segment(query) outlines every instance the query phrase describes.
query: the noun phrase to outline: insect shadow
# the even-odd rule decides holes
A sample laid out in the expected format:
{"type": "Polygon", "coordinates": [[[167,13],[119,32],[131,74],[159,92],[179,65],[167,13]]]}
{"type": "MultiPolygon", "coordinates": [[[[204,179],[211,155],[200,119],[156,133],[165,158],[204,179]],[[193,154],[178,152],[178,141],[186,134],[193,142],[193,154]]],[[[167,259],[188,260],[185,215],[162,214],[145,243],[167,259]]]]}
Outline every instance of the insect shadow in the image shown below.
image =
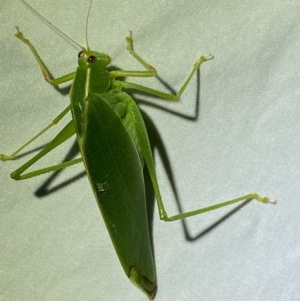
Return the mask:
{"type": "MultiPolygon", "coordinates": [[[[165,145],[161,136],[155,124],[149,116],[142,110],[141,110],[147,130],[152,150],[152,152],[156,149],[161,157],[164,168],[173,193],[174,198],[179,211],[181,214],[183,212],[179,196],[179,193],[175,183],[175,178],[165,145]]],[[[83,171],[65,181],[53,186],[52,185],[58,175],[63,170],[57,170],[51,174],[45,182],[35,191],[35,195],[40,198],[55,192],[77,181],[86,176],[86,172],[83,171]]],[[[139,105],[153,107],[164,111],[168,113],[187,120],[195,121],[199,118],[200,112],[200,70],[197,70],[196,98],[194,111],[194,115],[188,115],[177,112],[161,106],[156,103],[151,102],[135,97],[134,98],[139,105]]],[[[250,200],[242,203],[220,218],[211,225],[197,234],[195,235],[191,235],[185,220],[181,220],[186,240],[191,242],[197,240],[218,226],[236,212],[249,203],[250,200]]],[[[150,177],[146,167],[144,171],[147,207],[149,226],[151,241],[153,236],[153,221],[155,200],[155,196],[150,177]]],[[[74,159],[80,154],[79,148],[76,139],[62,162],[74,159]]],[[[175,90],[162,79],[158,76],[157,78],[170,92],[175,93],[175,90]]],[[[64,95],[68,94],[70,86],[55,89],[61,94],[64,95]]],[[[111,66],[110,70],[120,69],[115,66],[111,66]]],[[[131,94],[136,94],[136,91],[131,91],[125,90],[131,94]]],[[[30,153],[39,149],[43,147],[39,147],[34,150],[31,150],[30,153]]],[[[137,95],[141,96],[140,91],[137,95]]]]}

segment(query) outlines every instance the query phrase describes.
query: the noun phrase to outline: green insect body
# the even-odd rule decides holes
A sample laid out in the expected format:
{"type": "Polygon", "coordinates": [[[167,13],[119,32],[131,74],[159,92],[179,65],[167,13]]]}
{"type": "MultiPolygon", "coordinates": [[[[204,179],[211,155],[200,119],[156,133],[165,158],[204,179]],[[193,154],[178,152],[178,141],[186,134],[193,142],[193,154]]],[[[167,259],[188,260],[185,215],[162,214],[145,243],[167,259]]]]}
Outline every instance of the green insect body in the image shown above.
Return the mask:
{"type": "Polygon", "coordinates": [[[113,75],[104,69],[110,62],[109,56],[92,51],[80,52],[77,69],[70,93],[72,114],[76,131],[79,146],[88,176],[108,230],[121,263],[127,276],[151,298],[156,294],[156,276],[148,226],[147,212],[145,198],[142,155],[140,155],[140,149],[151,155],[149,143],[145,144],[139,137],[147,134],[142,117],[135,103],[129,95],[121,90],[113,75]],[[106,187],[102,188],[104,182],[106,187]]]}
{"type": "Polygon", "coordinates": [[[147,294],[149,299],[153,299],[157,290],[156,271],[150,238],[146,206],[145,187],[143,173],[145,162],[151,178],[158,205],[159,215],[162,220],[169,221],[177,220],[199,214],[251,198],[266,203],[271,202],[268,198],[250,194],[212,206],[168,217],[164,207],[158,185],[149,141],[145,125],[139,109],[134,101],[123,89],[129,88],[148,93],[170,101],[177,101],[201,64],[213,56],[202,56],[198,59],[186,81],[176,95],[167,94],[153,89],[125,81],[117,80],[118,77],[149,77],[157,75],[155,69],[141,58],[133,49],[131,33],[126,39],[128,51],[148,70],[144,71],[124,71],[120,70],[108,71],[107,66],[112,62],[109,55],[81,47],[78,57],[78,66],[76,71],[56,79],[51,79],[46,67],[37,53],[34,47],[17,27],[16,37],[27,44],[35,57],[46,80],[53,85],[57,85],[73,79],[73,83],[70,92],[70,105],[60,114],[55,118],[51,124],[11,155],[0,154],[0,161],[11,160],[29,144],[58,122],[71,110],[73,118],[48,145],[35,156],[11,174],[12,178],[18,180],[30,178],[51,171],[57,170],[80,162],[84,163],[85,169],[101,212],[124,271],[131,281],[147,294]],[[23,174],[25,170],[75,133],[82,157],[73,160],[23,174]]]}

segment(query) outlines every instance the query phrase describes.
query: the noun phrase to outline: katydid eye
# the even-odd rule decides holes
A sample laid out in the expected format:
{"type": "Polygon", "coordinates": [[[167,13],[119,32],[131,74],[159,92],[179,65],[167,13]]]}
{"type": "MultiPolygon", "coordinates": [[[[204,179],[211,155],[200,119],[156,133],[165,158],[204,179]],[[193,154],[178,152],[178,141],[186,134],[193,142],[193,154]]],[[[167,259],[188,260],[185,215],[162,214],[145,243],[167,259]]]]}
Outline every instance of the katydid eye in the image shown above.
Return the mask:
{"type": "Polygon", "coordinates": [[[78,56],[79,58],[83,56],[84,55],[84,51],[80,51],[78,54],[78,56]]]}
{"type": "Polygon", "coordinates": [[[93,63],[97,61],[97,57],[93,55],[89,56],[87,60],[89,63],[93,63]]]}

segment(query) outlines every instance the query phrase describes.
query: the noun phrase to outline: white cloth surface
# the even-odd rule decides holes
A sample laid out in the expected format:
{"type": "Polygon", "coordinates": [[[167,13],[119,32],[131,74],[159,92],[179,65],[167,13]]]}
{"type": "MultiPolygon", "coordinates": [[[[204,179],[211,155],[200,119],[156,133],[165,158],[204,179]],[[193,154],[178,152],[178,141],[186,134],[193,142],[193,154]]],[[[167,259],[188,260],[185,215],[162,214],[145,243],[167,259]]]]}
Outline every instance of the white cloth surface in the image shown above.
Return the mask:
{"type": "MultiPolygon", "coordinates": [[[[153,225],[153,236],[158,282],[157,300],[229,300],[299,300],[300,266],[300,196],[300,57],[299,53],[300,1],[135,1],[94,1],[89,21],[88,38],[91,48],[110,54],[115,65],[125,70],[144,70],[125,49],[125,37],[132,29],[136,51],[156,68],[160,77],[175,90],[179,90],[199,55],[212,53],[215,58],[201,66],[199,85],[195,76],[178,103],[167,103],[143,95],[138,98],[148,102],[140,105],[156,126],[163,142],[171,165],[180,203],[185,211],[211,205],[252,192],[256,192],[277,200],[277,205],[266,205],[252,201],[215,226],[204,235],[205,230],[219,222],[235,205],[191,218],[185,222],[192,241],[185,239],[183,224],[179,222],[167,223],[160,221],[155,207],[153,225]],[[197,93],[199,93],[199,117],[195,122],[173,115],[170,110],[190,116],[194,116],[197,93]],[[167,109],[158,110],[158,105],[167,109]]],[[[10,179],[9,174],[32,157],[33,150],[46,144],[70,117],[32,145],[24,155],[13,161],[0,162],[0,301],[119,300],[147,300],[146,296],[132,285],[125,275],[117,258],[86,176],[80,176],[83,170],[82,164],[63,170],[50,185],[50,190],[43,197],[36,193],[52,175],[48,174],[18,183],[10,179]]],[[[14,37],[14,26],[18,26],[35,46],[52,73],[56,77],[75,70],[78,50],[41,20],[20,1],[2,1],[0,10],[1,30],[0,48],[1,54],[0,88],[1,92],[0,127],[0,153],[11,153],[46,125],[67,106],[69,99],[66,92],[64,96],[45,82],[28,48],[14,37]]],[[[89,1],[54,0],[29,0],[32,6],[75,41],[85,46],[85,22],[89,1]]],[[[163,165],[166,159],[155,150],[155,158],[161,191],[170,216],[178,212],[174,194],[163,165]]],[[[76,140],[71,140],[37,163],[35,168],[61,163],[76,140]]],[[[129,79],[154,88],[168,91],[157,79],[129,79]]]]}

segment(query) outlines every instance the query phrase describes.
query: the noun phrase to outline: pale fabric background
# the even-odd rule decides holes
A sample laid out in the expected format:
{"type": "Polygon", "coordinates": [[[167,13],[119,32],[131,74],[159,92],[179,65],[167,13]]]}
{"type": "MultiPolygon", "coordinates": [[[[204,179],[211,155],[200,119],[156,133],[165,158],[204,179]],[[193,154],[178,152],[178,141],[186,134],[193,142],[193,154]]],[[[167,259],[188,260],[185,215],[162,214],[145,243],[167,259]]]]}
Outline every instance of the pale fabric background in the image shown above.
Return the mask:
{"type": "MultiPolygon", "coordinates": [[[[202,66],[198,85],[195,76],[179,104],[166,104],[145,95],[139,98],[174,111],[194,116],[198,88],[200,104],[199,119],[193,122],[149,105],[140,105],[156,126],[168,156],[162,159],[156,150],[157,172],[164,200],[170,214],[178,211],[167,173],[162,164],[168,159],[171,165],[180,203],[185,211],[216,203],[254,191],[278,200],[277,206],[259,204],[252,201],[204,234],[206,230],[221,220],[234,206],[189,219],[186,224],[193,241],[186,240],[182,222],[166,223],[159,221],[155,206],[153,225],[153,236],[159,289],[155,300],[298,300],[300,291],[300,235],[300,121],[300,41],[300,1],[135,1],[105,1],[95,0],[90,18],[89,36],[90,46],[111,55],[116,65],[124,69],[142,69],[126,51],[124,39],[129,29],[133,30],[136,50],[157,68],[160,77],[174,89],[179,89],[200,54],[214,53],[215,58],[202,66]]],[[[119,263],[81,165],[70,168],[58,174],[50,185],[50,191],[41,196],[37,193],[50,178],[50,174],[26,181],[16,182],[9,178],[9,174],[32,156],[32,152],[12,162],[0,162],[0,215],[0,301],[33,300],[147,300],[146,296],[133,286],[126,277],[119,263]]],[[[35,45],[55,77],[75,70],[77,49],[61,37],[19,1],[2,0],[0,9],[1,93],[0,126],[0,152],[10,153],[42,128],[67,105],[69,99],[45,83],[29,50],[14,35],[14,26],[18,25],[35,45]]],[[[64,1],[29,0],[31,5],[79,43],[85,45],[85,20],[89,1],[64,1]]],[[[46,157],[37,167],[62,162],[72,146],[73,140],[46,157]]],[[[57,126],[28,150],[40,147],[50,140],[61,126],[57,126]]],[[[156,79],[135,80],[159,89],[166,90],[156,79]]]]}

